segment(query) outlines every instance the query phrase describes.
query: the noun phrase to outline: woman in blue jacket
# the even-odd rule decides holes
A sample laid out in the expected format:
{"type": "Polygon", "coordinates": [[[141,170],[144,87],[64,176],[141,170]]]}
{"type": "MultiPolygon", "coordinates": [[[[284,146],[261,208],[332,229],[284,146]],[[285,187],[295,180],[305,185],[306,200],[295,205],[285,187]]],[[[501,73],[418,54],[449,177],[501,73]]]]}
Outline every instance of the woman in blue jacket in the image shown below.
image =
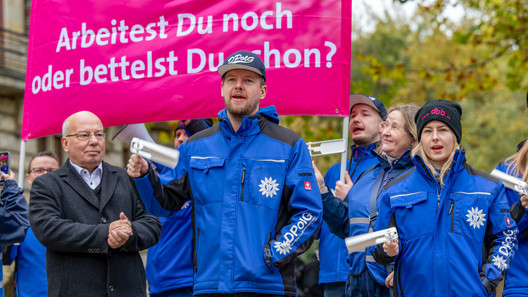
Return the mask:
{"type": "MultiPolygon", "coordinates": [[[[520,232],[518,236],[519,244],[516,256],[506,274],[504,286],[503,296],[508,297],[528,296],[528,216],[525,211],[528,206],[528,196],[519,194],[519,193],[510,189],[506,189],[506,194],[508,202],[511,207],[511,213],[517,224],[520,232]]],[[[519,151],[505,160],[496,168],[513,176],[519,177],[526,182],[528,181],[528,142],[524,141],[520,146],[519,151]]]]}
{"type": "MultiPolygon", "coordinates": [[[[357,180],[355,184],[348,193],[348,206],[341,200],[334,197],[326,187],[316,168],[316,175],[322,192],[323,202],[323,217],[330,230],[341,238],[363,234],[372,231],[377,211],[377,198],[383,186],[412,166],[410,155],[410,150],[417,142],[416,126],[413,120],[418,108],[415,104],[393,106],[389,109],[386,121],[382,123],[381,132],[381,144],[374,154],[378,157],[379,163],[366,170],[357,180]]],[[[375,263],[371,255],[364,252],[350,253],[348,259],[350,270],[346,286],[346,296],[389,296],[389,291],[385,286],[385,281],[387,274],[385,267],[375,263]],[[374,279],[375,283],[370,279],[374,279]]]]}
{"type": "Polygon", "coordinates": [[[462,110],[459,104],[444,100],[432,100],[422,106],[415,117],[418,134],[418,145],[411,151],[415,166],[385,186],[380,197],[380,209],[375,230],[394,226],[398,228],[399,240],[378,246],[374,254],[376,261],[383,265],[395,259],[394,296],[466,296],[490,296],[508,268],[517,248],[517,226],[511,217],[503,186],[498,180],[469,166],[465,161],[465,153],[459,144],[462,136],[461,121],[462,110]]]}

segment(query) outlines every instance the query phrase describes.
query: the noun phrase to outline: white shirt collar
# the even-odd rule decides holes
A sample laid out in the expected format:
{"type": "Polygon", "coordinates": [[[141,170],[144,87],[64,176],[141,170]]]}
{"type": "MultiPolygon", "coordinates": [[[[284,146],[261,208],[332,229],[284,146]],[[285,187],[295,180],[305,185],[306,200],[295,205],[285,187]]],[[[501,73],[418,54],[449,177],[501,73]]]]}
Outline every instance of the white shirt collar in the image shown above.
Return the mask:
{"type": "Polygon", "coordinates": [[[83,179],[91,189],[94,189],[100,184],[102,176],[102,162],[98,165],[96,169],[90,174],[88,170],[75,164],[70,160],[70,163],[81,176],[83,179]]]}

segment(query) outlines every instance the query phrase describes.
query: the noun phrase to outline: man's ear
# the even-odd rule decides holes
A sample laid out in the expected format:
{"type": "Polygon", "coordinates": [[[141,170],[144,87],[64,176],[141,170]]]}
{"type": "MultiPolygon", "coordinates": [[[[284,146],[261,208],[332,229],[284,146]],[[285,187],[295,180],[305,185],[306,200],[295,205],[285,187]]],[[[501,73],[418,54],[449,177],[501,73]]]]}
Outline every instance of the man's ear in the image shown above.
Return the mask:
{"type": "Polygon", "coordinates": [[[68,139],[66,137],[62,137],[61,142],[63,149],[65,152],[69,153],[68,139]]]}
{"type": "Polygon", "coordinates": [[[261,88],[261,94],[260,98],[261,100],[264,99],[267,93],[267,85],[263,85],[261,88]]]}

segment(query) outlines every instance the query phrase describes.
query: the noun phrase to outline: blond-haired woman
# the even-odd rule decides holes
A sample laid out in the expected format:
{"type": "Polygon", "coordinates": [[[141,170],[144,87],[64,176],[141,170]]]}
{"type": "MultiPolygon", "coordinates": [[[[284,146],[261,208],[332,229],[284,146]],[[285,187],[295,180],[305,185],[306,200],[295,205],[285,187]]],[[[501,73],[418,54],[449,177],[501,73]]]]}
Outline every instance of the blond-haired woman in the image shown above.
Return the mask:
{"type": "Polygon", "coordinates": [[[413,161],[415,166],[387,185],[381,195],[380,212],[377,219],[376,230],[394,226],[398,229],[399,239],[379,246],[374,253],[375,260],[381,264],[395,260],[394,290],[395,296],[489,296],[494,289],[509,266],[517,247],[517,228],[515,222],[511,219],[503,185],[489,175],[474,169],[465,162],[465,153],[460,144],[462,133],[461,120],[462,110],[459,104],[450,101],[437,99],[428,102],[420,108],[415,117],[418,135],[418,144],[412,151],[413,161]],[[485,260],[483,262],[483,247],[487,248],[485,260]]]}

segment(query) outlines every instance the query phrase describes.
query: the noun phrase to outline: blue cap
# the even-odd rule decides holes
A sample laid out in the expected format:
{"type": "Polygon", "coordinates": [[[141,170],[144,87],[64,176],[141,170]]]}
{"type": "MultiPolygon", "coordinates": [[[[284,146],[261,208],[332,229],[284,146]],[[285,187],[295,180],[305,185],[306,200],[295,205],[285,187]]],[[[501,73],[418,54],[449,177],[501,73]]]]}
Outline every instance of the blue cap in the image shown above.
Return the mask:
{"type": "Polygon", "coordinates": [[[350,97],[350,111],[351,113],[353,107],[358,104],[364,104],[369,106],[376,110],[380,115],[383,120],[386,120],[387,114],[387,112],[384,105],[382,101],[375,97],[367,95],[361,94],[351,94],[350,97]]]}
{"type": "Polygon", "coordinates": [[[219,74],[223,77],[225,73],[231,70],[238,69],[243,69],[251,71],[261,75],[266,82],[266,76],[265,67],[263,63],[257,54],[247,51],[237,51],[229,56],[218,68],[219,74]]]}

